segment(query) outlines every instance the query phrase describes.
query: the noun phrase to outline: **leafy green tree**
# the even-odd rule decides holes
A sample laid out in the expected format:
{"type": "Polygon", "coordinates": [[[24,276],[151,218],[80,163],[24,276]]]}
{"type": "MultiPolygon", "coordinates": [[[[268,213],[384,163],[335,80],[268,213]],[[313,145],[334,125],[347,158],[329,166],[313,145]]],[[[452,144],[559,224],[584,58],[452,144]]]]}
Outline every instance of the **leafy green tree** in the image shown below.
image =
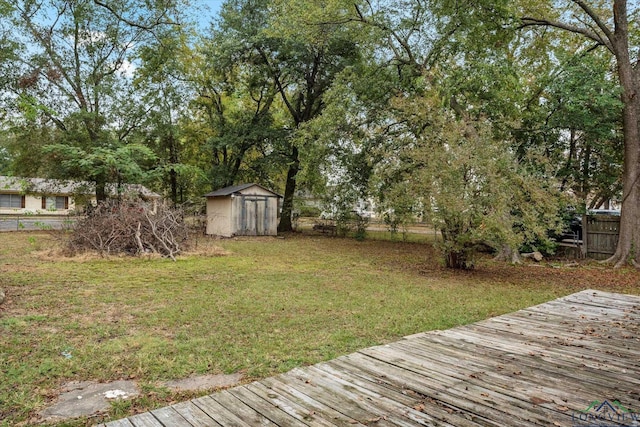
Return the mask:
{"type": "Polygon", "coordinates": [[[274,158],[273,147],[276,141],[285,134],[274,112],[277,93],[274,82],[265,67],[255,63],[260,60],[256,52],[243,47],[234,24],[236,19],[251,18],[237,15],[227,6],[226,18],[221,20],[219,26],[213,28],[211,34],[196,53],[196,59],[192,79],[196,96],[191,104],[194,114],[193,127],[202,131],[196,138],[205,139],[205,145],[201,148],[208,153],[209,182],[216,188],[229,186],[240,181],[259,181],[267,185],[273,184],[274,176],[270,163],[274,158]]]}
{"type": "MultiPolygon", "coordinates": [[[[325,107],[321,115],[300,127],[296,135],[296,142],[301,154],[301,168],[299,178],[302,185],[325,200],[326,210],[336,217],[349,218],[358,204],[367,204],[369,200],[376,200],[376,205],[384,211],[389,212],[384,206],[389,199],[389,189],[377,176],[375,167],[386,159],[396,149],[393,136],[400,125],[389,114],[389,102],[400,86],[395,71],[372,60],[364,59],[342,71],[336,78],[324,97],[325,107]]],[[[394,211],[397,212],[398,205],[394,203],[394,211]]]]}
{"type": "Polygon", "coordinates": [[[555,176],[560,180],[562,191],[569,190],[575,195],[579,205],[592,208],[619,197],[622,187],[622,151],[621,108],[617,80],[612,75],[610,59],[594,52],[581,54],[556,52],[556,62],[561,59],[558,65],[538,79],[540,86],[536,85],[530,88],[537,100],[529,103],[523,122],[517,133],[518,153],[522,154],[531,150],[537,150],[543,153],[555,167],[555,176]]]}
{"type": "Polygon", "coordinates": [[[443,234],[443,248],[447,265],[454,268],[472,268],[474,250],[481,245],[489,245],[500,251],[510,250],[512,260],[517,260],[518,249],[523,243],[546,239],[547,230],[556,226],[557,205],[551,180],[534,168],[529,171],[529,158],[517,158],[512,147],[512,131],[520,119],[521,83],[514,62],[513,32],[507,31],[510,23],[506,2],[476,2],[470,5],[453,2],[428,2],[384,2],[374,7],[369,3],[355,5],[355,12],[347,20],[361,25],[384,44],[378,45],[369,67],[373,76],[380,76],[380,82],[362,72],[349,76],[344,72],[330,93],[322,118],[315,120],[312,127],[318,126],[315,135],[333,139],[331,162],[319,163],[330,176],[337,176],[342,186],[353,182],[353,188],[368,188],[369,194],[377,193],[379,205],[395,225],[425,213],[443,234]]]}
{"type": "Polygon", "coordinates": [[[415,210],[423,210],[442,236],[441,246],[447,267],[462,269],[473,268],[475,254],[478,248],[488,245],[499,252],[507,248],[513,261],[518,261],[517,250],[525,243],[547,240],[548,229],[557,227],[558,198],[552,185],[545,177],[528,172],[512,150],[510,141],[498,139],[490,121],[461,118],[452,108],[441,108],[442,100],[433,95],[427,95],[396,100],[397,114],[407,119],[405,133],[398,135],[400,148],[393,159],[387,159],[380,172],[391,180],[391,188],[400,187],[399,194],[412,193],[415,198],[415,210]]]}
{"type": "Polygon", "coordinates": [[[206,190],[200,183],[206,181],[206,175],[196,160],[202,154],[192,155],[201,148],[191,139],[186,137],[185,123],[191,119],[189,104],[196,94],[190,83],[194,37],[187,26],[156,33],[157,41],[140,49],[141,62],[134,75],[134,85],[137,95],[148,109],[135,136],[142,143],[150,148],[157,158],[156,165],[148,180],[151,187],[160,189],[167,194],[174,205],[182,204],[200,199],[206,190]]]}
{"type": "MultiPolygon", "coordinates": [[[[300,139],[294,136],[302,126],[320,115],[324,107],[323,98],[336,76],[346,67],[358,58],[358,49],[343,25],[315,21],[312,13],[301,15],[295,12],[302,6],[298,2],[286,1],[279,2],[263,1],[230,0],[222,8],[220,27],[234,44],[238,67],[262,70],[273,85],[285,115],[284,134],[270,147],[284,167],[286,173],[283,204],[279,231],[292,231],[293,199],[296,191],[298,174],[301,168],[300,139]]],[[[318,9],[312,2],[304,2],[305,8],[318,9]]]]}
{"type": "Polygon", "coordinates": [[[23,130],[48,128],[52,141],[36,158],[44,160],[50,177],[73,178],[94,182],[98,201],[106,199],[106,183],[111,182],[123,182],[138,178],[151,153],[143,146],[128,146],[128,137],[139,124],[145,112],[131,86],[131,72],[134,67],[136,50],[156,37],[151,30],[161,23],[159,16],[167,18],[171,8],[163,4],[157,9],[141,9],[145,5],[134,0],[102,5],[98,2],[55,0],[47,3],[15,0],[12,4],[11,21],[18,39],[24,43],[21,58],[11,64],[21,73],[12,88],[19,117],[15,125],[23,130]],[[125,16],[134,12],[150,19],[147,23],[143,18],[134,25],[125,16]]]}
{"type": "Polygon", "coordinates": [[[16,53],[18,49],[18,43],[12,37],[12,32],[13,28],[9,22],[9,18],[12,12],[11,4],[4,0],[0,2],[0,104],[6,107],[0,110],[0,119],[2,124],[6,119],[5,114],[10,99],[6,99],[7,93],[6,89],[13,78],[15,78],[14,71],[12,64],[17,58],[16,53]]]}
{"type": "Polygon", "coordinates": [[[521,15],[524,28],[553,28],[579,36],[596,48],[602,46],[615,58],[617,75],[621,90],[623,139],[624,143],[623,148],[622,203],[620,231],[616,252],[608,261],[620,267],[629,262],[639,268],[640,228],[640,129],[640,99],[637,95],[640,90],[640,62],[638,45],[640,30],[637,18],[639,11],[637,2],[628,2],[624,0],[615,0],[610,4],[596,3],[592,4],[579,0],[573,0],[541,4],[534,2],[528,2],[522,6],[521,15]]]}

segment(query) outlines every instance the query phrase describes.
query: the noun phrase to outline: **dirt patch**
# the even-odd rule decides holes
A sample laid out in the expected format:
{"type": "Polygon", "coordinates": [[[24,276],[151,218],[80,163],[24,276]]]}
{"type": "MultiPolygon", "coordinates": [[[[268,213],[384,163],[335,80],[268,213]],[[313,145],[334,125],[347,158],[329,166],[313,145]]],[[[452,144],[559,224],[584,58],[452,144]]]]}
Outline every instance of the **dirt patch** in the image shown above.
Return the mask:
{"type": "Polygon", "coordinates": [[[218,388],[225,388],[239,384],[243,378],[242,374],[236,373],[237,374],[223,375],[206,375],[171,381],[164,383],[165,386],[170,389],[177,392],[192,391],[200,391],[218,388]]]}

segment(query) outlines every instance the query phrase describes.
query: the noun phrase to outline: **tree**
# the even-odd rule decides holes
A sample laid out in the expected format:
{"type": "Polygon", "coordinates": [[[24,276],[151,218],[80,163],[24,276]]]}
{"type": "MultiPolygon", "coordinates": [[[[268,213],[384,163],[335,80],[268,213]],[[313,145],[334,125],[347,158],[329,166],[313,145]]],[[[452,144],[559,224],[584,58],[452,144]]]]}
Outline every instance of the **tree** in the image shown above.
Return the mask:
{"type": "MultiPolygon", "coordinates": [[[[9,2],[2,0],[0,3],[0,101],[4,104],[8,101],[4,99],[7,93],[6,88],[14,76],[12,64],[17,58],[16,54],[18,47],[17,42],[11,38],[12,27],[9,23],[9,18],[12,12],[12,8],[9,2]]],[[[4,114],[0,113],[0,120],[5,120],[4,114]]]]}
{"type": "Polygon", "coordinates": [[[559,227],[557,215],[559,197],[551,182],[543,176],[527,170],[527,164],[517,160],[510,141],[499,138],[488,119],[471,119],[459,116],[452,108],[443,107],[436,90],[421,96],[405,97],[395,100],[396,114],[405,118],[404,132],[397,134],[399,149],[379,167],[382,175],[388,177],[390,188],[400,187],[401,207],[405,204],[403,194],[410,193],[414,198],[414,212],[423,211],[442,235],[441,247],[447,267],[459,269],[473,269],[475,253],[479,248],[489,246],[499,253],[506,251],[510,254],[509,261],[518,262],[518,249],[527,243],[548,241],[547,231],[559,227]]]}
{"type": "Polygon", "coordinates": [[[24,47],[21,58],[12,65],[22,73],[12,88],[22,120],[17,123],[24,131],[27,122],[51,129],[52,143],[40,155],[47,155],[49,176],[87,180],[95,184],[96,198],[103,201],[106,197],[106,185],[108,181],[121,182],[131,179],[143,169],[140,163],[148,161],[151,153],[142,146],[128,146],[128,139],[143,118],[146,110],[138,101],[131,87],[130,71],[134,67],[135,51],[154,37],[151,29],[165,23],[164,18],[168,18],[169,5],[161,4],[158,9],[145,10],[143,2],[139,3],[134,0],[106,5],[88,0],[78,1],[55,0],[49,3],[26,1],[13,1],[11,21],[24,47]],[[133,26],[124,15],[133,12],[148,17],[148,22],[142,20],[133,26]]]}
{"type": "Polygon", "coordinates": [[[616,252],[607,262],[614,263],[617,268],[629,262],[640,269],[640,175],[640,95],[640,59],[637,43],[639,30],[637,21],[638,5],[632,2],[630,10],[626,0],[614,0],[610,9],[589,4],[581,0],[571,0],[549,7],[545,10],[525,10],[522,18],[523,28],[544,26],[557,29],[579,35],[597,46],[603,46],[614,56],[621,89],[620,99],[623,105],[622,122],[624,140],[622,205],[619,237],[616,252]]]}
{"type": "MultiPolygon", "coordinates": [[[[321,115],[301,127],[296,134],[297,142],[301,155],[301,168],[299,178],[302,185],[324,200],[326,210],[332,213],[335,219],[348,219],[359,204],[366,204],[371,200],[376,200],[378,208],[389,213],[383,208],[390,190],[377,175],[376,166],[385,161],[395,149],[395,131],[399,126],[389,112],[389,105],[399,86],[397,75],[391,68],[376,62],[373,56],[363,55],[362,59],[344,70],[337,76],[324,97],[325,106],[321,115]]],[[[398,212],[398,199],[394,198],[394,212],[398,212]]]]}
{"type": "Polygon", "coordinates": [[[560,181],[562,191],[571,191],[576,197],[580,207],[594,208],[619,197],[622,187],[621,178],[622,153],[621,106],[617,80],[612,75],[610,59],[594,51],[578,54],[556,50],[554,54],[556,65],[544,78],[540,79],[542,87],[531,87],[537,100],[528,103],[529,107],[525,113],[526,124],[518,131],[519,153],[527,151],[538,145],[555,167],[555,175],[560,181]]]}
{"type": "MultiPolygon", "coordinates": [[[[337,74],[358,57],[357,48],[343,25],[323,23],[313,19],[312,14],[299,15],[295,12],[300,6],[299,2],[285,1],[256,1],[234,0],[225,3],[221,13],[222,19],[220,26],[233,38],[238,49],[235,57],[243,60],[237,67],[246,68],[258,68],[264,70],[274,86],[287,117],[287,123],[283,126],[286,132],[272,148],[279,156],[286,171],[284,195],[279,231],[292,231],[293,200],[297,185],[297,177],[300,170],[300,140],[294,137],[303,124],[320,116],[324,106],[323,98],[337,74]],[[312,16],[309,21],[305,16],[312,16]]],[[[316,9],[313,2],[304,2],[305,6],[316,9]]]]}
{"type": "MultiPolygon", "coordinates": [[[[522,98],[519,79],[513,64],[512,33],[508,32],[508,10],[502,2],[475,2],[470,5],[457,2],[381,2],[376,10],[369,1],[357,4],[352,15],[343,18],[343,22],[355,22],[370,30],[369,36],[387,42],[378,46],[370,66],[371,74],[382,76],[384,84],[360,71],[349,77],[345,72],[330,92],[323,115],[311,125],[320,127],[313,135],[333,139],[329,176],[338,176],[341,186],[349,184],[355,189],[364,188],[379,195],[378,202],[393,223],[427,213],[444,237],[443,248],[447,265],[453,268],[472,268],[475,248],[488,245],[499,251],[509,248],[515,261],[521,244],[546,240],[547,230],[557,225],[555,196],[552,181],[529,166],[529,158],[516,158],[511,133],[519,121],[522,98]],[[382,88],[382,95],[372,88],[382,88]]],[[[326,168],[330,165],[315,161],[326,168]]]]}
{"type": "Polygon", "coordinates": [[[147,105],[149,110],[141,124],[137,137],[154,152],[157,161],[150,181],[154,187],[163,189],[172,202],[176,206],[200,197],[206,191],[198,183],[205,180],[205,173],[194,158],[201,157],[201,152],[191,156],[201,147],[192,139],[186,137],[185,125],[190,119],[189,103],[195,95],[190,79],[192,75],[193,36],[186,26],[175,29],[156,33],[156,42],[143,47],[140,51],[141,65],[135,70],[134,87],[143,105],[147,105]]]}
{"type": "Polygon", "coordinates": [[[283,137],[284,132],[273,110],[278,94],[274,82],[267,69],[259,64],[260,60],[255,50],[245,49],[246,35],[239,35],[237,31],[248,31],[242,26],[236,27],[236,19],[251,20],[251,10],[239,12],[228,6],[218,27],[213,27],[211,35],[205,39],[195,54],[192,79],[196,96],[191,105],[194,112],[193,126],[201,131],[207,144],[202,148],[208,152],[209,182],[216,188],[229,186],[241,181],[260,181],[268,185],[275,179],[269,163],[273,160],[273,148],[277,140],[283,137]]]}

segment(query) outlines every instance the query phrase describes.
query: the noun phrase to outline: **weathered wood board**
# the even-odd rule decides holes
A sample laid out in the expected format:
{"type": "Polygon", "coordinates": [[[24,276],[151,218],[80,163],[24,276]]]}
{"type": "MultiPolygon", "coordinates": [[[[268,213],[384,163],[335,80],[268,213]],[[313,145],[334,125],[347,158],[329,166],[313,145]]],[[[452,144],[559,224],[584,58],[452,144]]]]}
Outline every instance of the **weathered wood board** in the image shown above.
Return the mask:
{"type": "Polygon", "coordinates": [[[391,344],[373,347],[317,365],[295,369],[287,373],[118,421],[107,423],[105,427],[134,426],[321,426],[443,426],[447,427],[506,426],[571,426],[606,425],[625,426],[640,425],[640,297],[587,290],[543,304],[462,327],[416,334],[391,344]]]}

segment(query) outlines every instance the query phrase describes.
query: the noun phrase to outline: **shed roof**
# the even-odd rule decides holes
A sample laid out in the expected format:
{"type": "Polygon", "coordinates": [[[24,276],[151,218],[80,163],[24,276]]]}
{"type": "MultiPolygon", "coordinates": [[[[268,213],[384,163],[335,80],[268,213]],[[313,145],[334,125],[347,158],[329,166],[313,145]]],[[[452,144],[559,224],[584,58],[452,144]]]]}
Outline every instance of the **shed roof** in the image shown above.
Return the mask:
{"type": "Polygon", "coordinates": [[[247,184],[242,184],[231,186],[216,190],[203,196],[206,197],[222,197],[231,195],[237,193],[254,186],[260,187],[266,191],[270,192],[279,197],[283,197],[281,195],[259,184],[253,183],[247,184]]]}

